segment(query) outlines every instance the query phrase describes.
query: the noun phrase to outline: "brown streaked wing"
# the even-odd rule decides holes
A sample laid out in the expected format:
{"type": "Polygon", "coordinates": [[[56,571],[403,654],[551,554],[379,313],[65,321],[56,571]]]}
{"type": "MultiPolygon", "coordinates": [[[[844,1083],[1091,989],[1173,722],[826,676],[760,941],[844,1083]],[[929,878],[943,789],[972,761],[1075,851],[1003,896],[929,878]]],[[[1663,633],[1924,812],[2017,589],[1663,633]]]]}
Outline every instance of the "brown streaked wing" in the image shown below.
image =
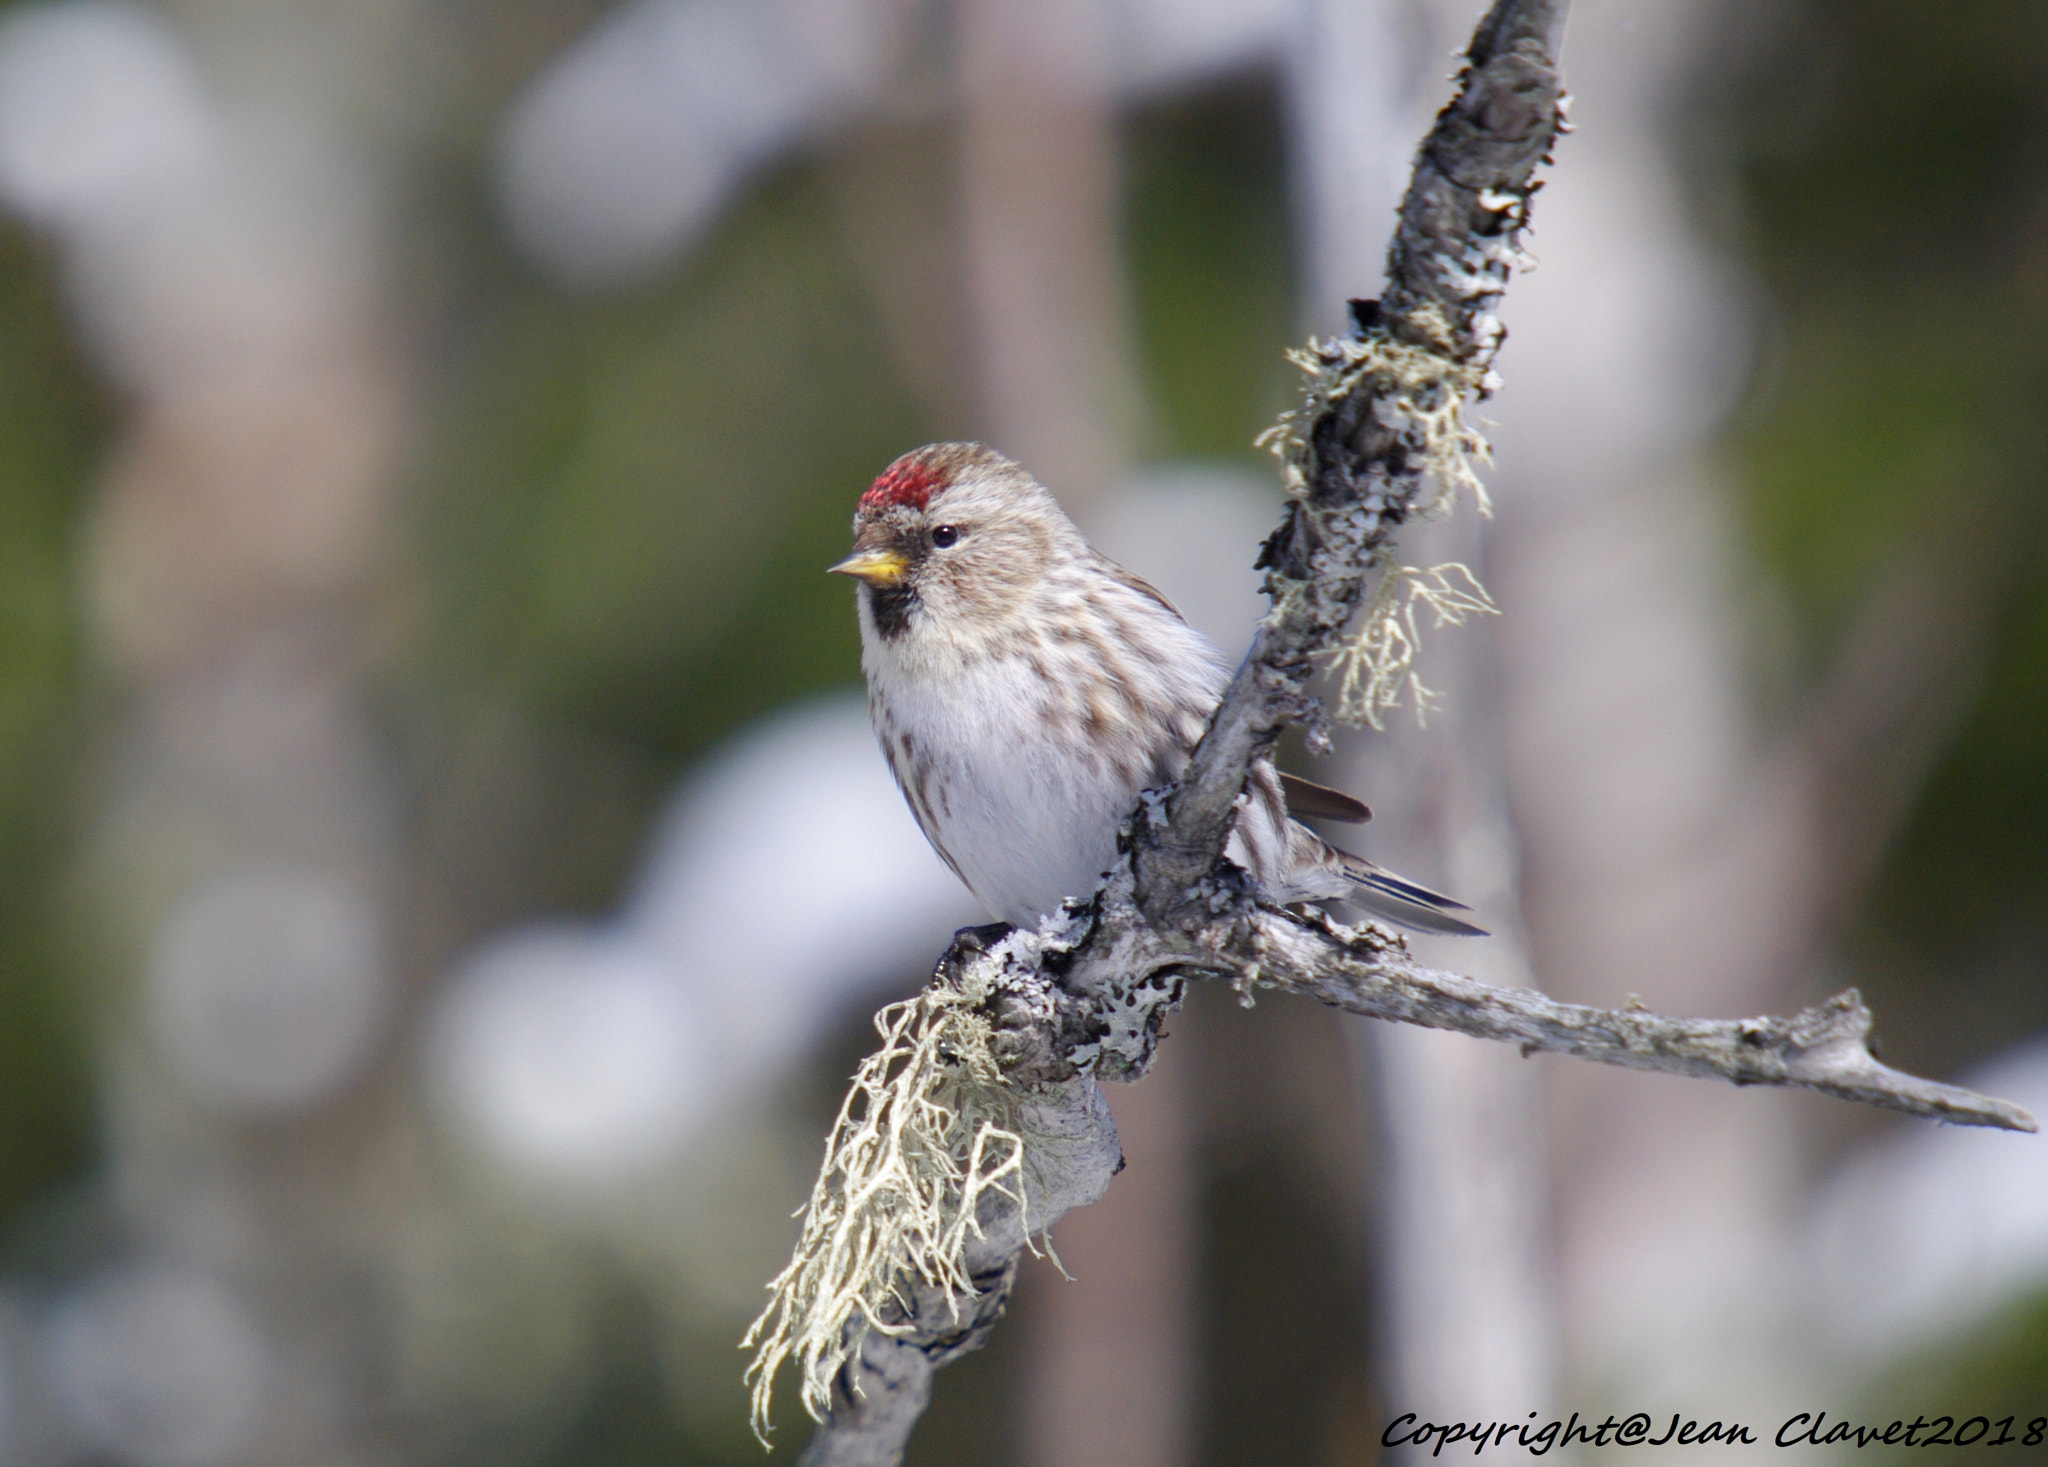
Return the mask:
{"type": "Polygon", "coordinates": [[[1141,577],[1104,557],[1101,566],[1112,578],[1156,603],[1178,619],[1185,622],[1185,618],[1165,595],[1141,577]]]}
{"type": "Polygon", "coordinates": [[[1295,818],[1320,819],[1343,823],[1362,823],[1371,820],[1371,808],[1349,795],[1282,771],[1279,776],[1288,813],[1295,818]]]}

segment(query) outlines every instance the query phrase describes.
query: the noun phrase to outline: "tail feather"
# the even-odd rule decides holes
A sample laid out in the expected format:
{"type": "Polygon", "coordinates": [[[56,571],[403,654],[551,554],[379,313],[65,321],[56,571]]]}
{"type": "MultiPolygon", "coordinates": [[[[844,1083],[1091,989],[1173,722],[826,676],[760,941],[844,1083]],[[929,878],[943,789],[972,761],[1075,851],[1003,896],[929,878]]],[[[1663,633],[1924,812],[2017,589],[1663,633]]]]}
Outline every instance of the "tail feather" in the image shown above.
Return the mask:
{"type": "Polygon", "coordinates": [[[1441,935],[1486,936],[1490,933],[1454,914],[1471,910],[1465,904],[1384,869],[1369,861],[1311,835],[1324,870],[1339,875],[1348,888],[1343,898],[1372,915],[1417,932],[1441,935]]]}
{"type": "Polygon", "coordinates": [[[1349,900],[1364,910],[1415,931],[1438,935],[1486,936],[1491,934],[1452,913],[1470,910],[1464,904],[1377,868],[1359,858],[1347,857],[1344,863],[1345,874],[1354,884],[1349,900]]]}
{"type": "MultiPolygon", "coordinates": [[[[1298,821],[1288,820],[1282,810],[1276,810],[1285,847],[1269,867],[1259,866],[1257,844],[1243,853],[1253,857],[1254,869],[1264,869],[1269,886],[1283,900],[1346,900],[1373,916],[1418,932],[1443,935],[1488,936],[1486,931],[1455,914],[1470,910],[1465,904],[1384,869],[1370,861],[1335,846],[1298,821]]],[[[1278,806],[1278,783],[1271,790],[1273,805],[1278,806]]],[[[1243,822],[1238,837],[1248,836],[1243,822]]]]}

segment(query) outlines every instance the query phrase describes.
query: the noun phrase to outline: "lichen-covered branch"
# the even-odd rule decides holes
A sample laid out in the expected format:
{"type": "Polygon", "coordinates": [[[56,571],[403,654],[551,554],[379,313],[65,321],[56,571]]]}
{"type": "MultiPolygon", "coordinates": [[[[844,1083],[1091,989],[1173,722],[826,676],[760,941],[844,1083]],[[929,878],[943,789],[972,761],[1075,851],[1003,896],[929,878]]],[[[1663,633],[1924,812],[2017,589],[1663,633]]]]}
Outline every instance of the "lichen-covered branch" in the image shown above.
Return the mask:
{"type": "MultiPolygon", "coordinates": [[[[925,1059],[949,1073],[946,1094],[992,1065],[1002,1083],[981,1085],[977,1128],[1023,1139],[1025,1156],[1018,1188],[984,1186],[961,1252],[942,1270],[908,1248],[868,1272],[860,1307],[816,1314],[826,1324],[808,1341],[772,1308],[756,1331],[775,1324],[825,1423],[801,1463],[894,1463],[926,1397],[931,1369],[981,1344],[1000,1315],[1019,1255],[1060,1215],[1100,1198],[1122,1155],[1097,1080],[1135,1078],[1150,1065],[1163,1021],[1195,978],[1223,978],[1239,989],[1299,993],[1360,1015],[1426,1026],[1631,1068],[1753,1085],[1794,1086],[1934,1120],[2031,1132],[2037,1124],[2021,1107],[1887,1068],[1868,1049],[1871,1015],[1852,990],[1789,1018],[1703,1020],[1568,1004],[1529,990],[1503,989],[1418,964],[1397,935],[1370,924],[1349,928],[1316,911],[1277,907],[1258,899],[1227,865],[1208,886],[1219,907],[1216,920],[1193,931],[1160,930],[1141,909],[1132,859],[1164,816],[1156,801],[1137,816],[1125,858],[1089,903],[1035,933],[967,929],[944,958],[935,989],[971,997],[976,1026],[958,1029],[925,1059]]],[[[790,1269],[845,1276],[842,1252],[830,1247],[800,1253],[790,1269]]],[[[821,1210],[851,1215],[822,1182],[805,1229],[808,1241],[821,1210]]],[[[868,1220],[868,1230],[905,1226],[893,1213],[868,1220]]],[[[954,1167],[964,1174],[973,1149],[962,1141],[954,1167]]],[[[900,1056],[900,1020],[882,1053],[900,1056]]],[[[841,1228],[839,1239],[866,1236],[860,1228],[841,1228]]]]}
{"type": "Polygon", "coordinates": [[[823,1422],[800,1462],[865,1467],[898,1463],[939,1365],[981,1344],[1001,1314],[1020,1255],[1067,1211],[1100,1198],[1122,1158],[1098,1082],[1141,1077],[1188,982],[1204,978],[1309,996],[1351,1012],[1640,1069],[1753,1084],[1797,1086],[1941,1121],[2033,1131],[2023,1109],[1886,1068],[1869,1053],[1870,1015],[1853,991],[1787,1019],[1697,1020],[1573,1005],[1419,966],[1398,936],[1376,926],[1344,927],[1319,911],[1275,907],[1223,853],[1248,773],[1290,722],[1323,741],[1322,713],[1307,688],[1321,661],[1385,684],[1389,655],[1347,630],[1367,607],[1404,605],[1380,590],[1391,576],[1432,577],[1458,612],[1493,610],[1482,591],[1433,572],[1402,572],[1388,555],[1394,530],[1464,489],[1476,492],[1486,445],[1464,420],[1464,404],[1493,390],[1492,360],[1503,335],[1494,311],[1515,263],[1536,172],[1562,125],[1557,55],[1567,0],[1498,0],[1476,30],[1458,92],[1423,144],[1401,209],[1383,301],[1353,303],[1354,332],[1298,356],[1312,376],[1305,400],[1269,437],[1287,476],[1288,511],[1262,553],[1272,607],[1177,789],[1149,794],[1132,816],[1119,863],[1096,893],[1030,932],[982,928],[959,933],[925,994],[882,1015],[883,1049],[864,1066],[834,1129],[797,1253],[752,1333],[757,1428],[764,1429],[777,1365],[795,1364],[805,1405],[823,1422]]]}
{"type": "Polygon", "coordinates": [[[1314,373],[1307,403],[1284,419],[1271,443],[1281,454],[1291,496],[1286,517],[1261,554],[1273,605],[1171,802],[1167,831],[1140,857],[1141,887],[1146,909],[1168,924],[1178,921],[1183,895],[1212,868],[1226,840],[1246,771],[1290,722],[1303,725],[1315,746],[1324,740],[1320,711],[1307,691],[1318,655],[1330,649],[1361,609],[1395,530],[1440,492],[1476,482],[1468,463],[1485,445],[1462,421],[1462,404],[1493,389],[1492,364],[1504,334],[1495,311],[1516,262],[1537,166],[1546,159],[1561,125],[1562,80],[1557,59],[1567,0],[1499,0],[1477,27],[1457,94],[1439,115],[1417,156],[1388,259],[1388,286],[1381,302],[1354,302],[1355,333],[1344,339],[1314,344],[1300,360],[1314,373]]]}
{"type": "MultiPolygon", "coordinates": [[[[1536,991],[1500,988],[1417,964],[1400,937],[1372,924],[1347,928],[1321,912],[1255,903],[1193,939],[1156,931],[1141,914],[1126,866],[1098,895],[1087,936],[1071,954],[1064,983],[1045,978],[1049,992],[1068,994],[1077,986],[1146,996],[1196,976],[1221,976],[1245,992],[1258,988],[1299,993],[1357,1014],[1518,1044],[1526,1054],[1558,1053],[1631,1068],[1752,1085],[1796,1086],[1933,1120],[2022,1131],[2036,1130],[2035,1120],[2021,1107],[1888,1068],[1869,1052],[1872,1016],[1853,989],[1789,1018],[1710,1020],[1670,1017],[1639,1008],[1610,1010],[1561,1002],[1536,991]]],[[[1107,1077],[1144,1069],[1157,1042],[1157,1014],[1142,1003],[1117,1005],[1088,1022],[1040,1026],[1041,1050],[1012,1037],[1013,1064],[1040,1073],[1057,1069],[1057,1056],[1107,1077]]],[[[1028,972],[992,972],[977,980],[1014,995],[1035,985],[1028,972]]],[[[1039,959],[1060,960],[1056,945],[1039,959]]]]}

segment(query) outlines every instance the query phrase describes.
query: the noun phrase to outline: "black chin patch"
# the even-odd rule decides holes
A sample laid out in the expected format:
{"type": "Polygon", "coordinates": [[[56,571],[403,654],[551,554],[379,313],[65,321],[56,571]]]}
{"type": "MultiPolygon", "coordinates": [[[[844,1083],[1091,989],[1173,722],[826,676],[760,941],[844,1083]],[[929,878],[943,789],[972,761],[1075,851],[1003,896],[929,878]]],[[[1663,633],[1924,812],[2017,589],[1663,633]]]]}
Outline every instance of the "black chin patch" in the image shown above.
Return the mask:
{"type": "Polygon", "coordinates": [[[917,593],[908,584],[900,583],[892,586],[878,586],[870,585],[866,588],[870,610],[877,632],[887,640],[894,640],[907,630],[912,612],[918,603],[917,593]]]}

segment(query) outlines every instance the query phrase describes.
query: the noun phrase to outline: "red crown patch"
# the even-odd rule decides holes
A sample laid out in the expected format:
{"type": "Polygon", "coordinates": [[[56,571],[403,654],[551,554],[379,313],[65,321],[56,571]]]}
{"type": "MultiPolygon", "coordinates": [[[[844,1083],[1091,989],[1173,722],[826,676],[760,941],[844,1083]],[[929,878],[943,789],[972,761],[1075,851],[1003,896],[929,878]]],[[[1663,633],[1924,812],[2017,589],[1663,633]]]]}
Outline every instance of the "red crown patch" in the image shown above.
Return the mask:
{"type": "Polygon", "coordinates": [[[917,454],[909,454],[893,462],[863,495],[860,501],[860,510],[867,511],[902,506],[924,510],[932,496],[948,486],[948,478],[939,468],[917,454]]]}

